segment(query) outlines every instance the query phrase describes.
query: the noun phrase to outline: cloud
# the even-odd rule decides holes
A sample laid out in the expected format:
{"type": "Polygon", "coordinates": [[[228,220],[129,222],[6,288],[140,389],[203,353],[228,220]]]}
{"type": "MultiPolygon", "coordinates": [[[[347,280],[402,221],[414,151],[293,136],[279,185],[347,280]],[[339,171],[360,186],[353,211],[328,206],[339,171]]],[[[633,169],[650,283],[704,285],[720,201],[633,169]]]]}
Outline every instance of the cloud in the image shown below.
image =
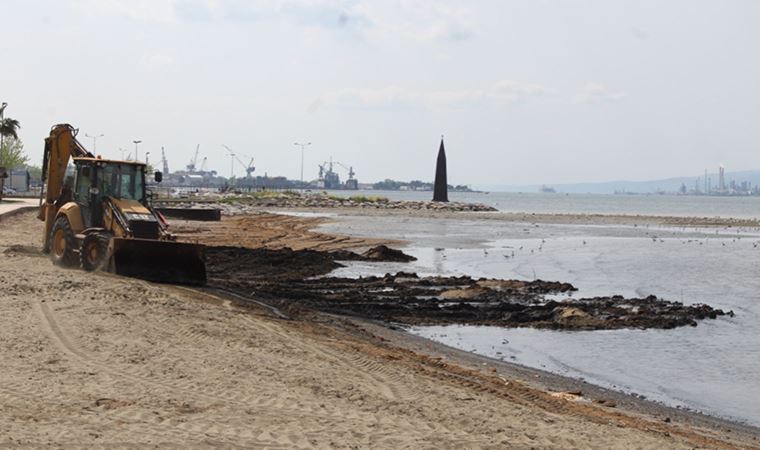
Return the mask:
{"type": "Polygon", "coordinates": [[[151,68],[163,67],[173,65],[175,62],[175,58],[171,55],[165,53],[159,52],[151,52],[143,54],[140,63],[144,66],[151,68]]]}
{"type": "Polygon", "coordinates": [[[442,0],[393,0],[375,1],[367,0],[355,4],[355,11],[368,19],[373,26],[367,29],[367,34],[375,39],[402,38],[422,42],[448,41],[453,42],[464,41],[475,35],[475,26],[472,11],[461,3],[455,3],[442,0]]]}
{"type": "Polygon", "coordinates": [[[421,42],[457,42],[467,40],[474,36],[476,27],[472,11],[462,4],[444,0],[78,0],[79,11],[92,15],[107,15],[163,24],[172,23],[210,21],[237,22],[263,21],[282,22],[297,26],[336,30],[359,30],[370,39],[383,40],[399,38],[421,42]]]}
{"type": "Polygon", "coordinates": [[[631,34],[636,38],[643,41],[649,39],[649,33],[646,31],[640,28],[636,27],[632,27],[630,30],[631,34]]]}
{"type": "Polygon", "coordinates": [[[627,96],[626,92],[614,90],[602,84],[589,81],[575,97],[575,102],[585,104],[596,104],[610,102],[617,102],[622,100],[627,96]]]}
{"type": "Polygon", "coordinates": [[[110,16],[125,17],[129,19],[142,21],[162,23],[170,23],[176,21],[175,0],[131,0],[127,1],[121,0],[80,0],[75,5],[78,10],[85,14],[93,16],[110,16]]]}
{"type": "Polygon", "coordinates": [[[93,15],[107,15],[124,17],[135,20],[160,23],[194,22],[203,21],[236,21],[241,22],[263,20],[288,22],[302,26],[339,29],[367,25],[369,21],[354,10],[358,0],[179,0],[79,0],[79,9],[93,15]]]}
{"type": "Polygon", "coordinates": [[[322,107],[330,107],[342,109],[371,109],[380,110],[387,109],[391,110],[406,109],[431,109],[436,110],[445,109],[475,107],[489,104],[498,105],[520,103],[532,98],[556,94],[553,89],[534,83],[528,83],[512,80],[500,80],[488,86],[481,88],[442,90],[420,90],[396,86],[389,86],[371,89],[347,89],[326,93],[312,103],[309,110],[313,112],[322,107]]]}

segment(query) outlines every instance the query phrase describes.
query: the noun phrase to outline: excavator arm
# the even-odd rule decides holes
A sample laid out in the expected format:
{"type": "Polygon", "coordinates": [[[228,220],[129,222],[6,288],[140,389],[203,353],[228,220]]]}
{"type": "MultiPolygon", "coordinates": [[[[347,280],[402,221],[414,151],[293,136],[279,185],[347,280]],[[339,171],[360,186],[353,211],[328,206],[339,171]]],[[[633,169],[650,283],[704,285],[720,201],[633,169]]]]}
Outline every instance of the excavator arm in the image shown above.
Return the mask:
{"type": "Polygon", "coordinates": [[[46,138],[43,156],[42,181],[43,186],[40,199],[40,210],[37,218],[45,222],[43,241],[45,252],[50,249],[49,236],[58,211],[63,203],[58,201],[64,197],[64,186],[66,169],[70,160],[74,157],[94,157],[76,138],[78,130],[67,124],[59,124],[52,127],[49,137],[46,138]]]}

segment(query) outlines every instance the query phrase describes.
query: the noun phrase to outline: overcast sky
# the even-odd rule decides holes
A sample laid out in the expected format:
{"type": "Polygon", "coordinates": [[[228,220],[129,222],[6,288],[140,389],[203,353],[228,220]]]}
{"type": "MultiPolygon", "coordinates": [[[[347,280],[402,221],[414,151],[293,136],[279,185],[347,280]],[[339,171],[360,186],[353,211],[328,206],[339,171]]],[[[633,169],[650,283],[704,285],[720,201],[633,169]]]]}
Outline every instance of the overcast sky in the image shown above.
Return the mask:
{"type": "MultiPolygon", "coordinates": [[[[387,178],[432,180],[440,136],[445,134],[450,182],[477,185],[551,183],[696,175],[721,163],[729,170],[760,169],[760,1],[746,0],[593,0],[471,0],[91,0],[69,1],[0,0],[0,100],[10,103],[5,114],[21,121],[21,136],[34,162],[40,161],[43,141],[53,123],[67,122],[80,129],[82,143],[93,145],[83,134],[99,135],[97,151],[108,157],[120,157],[119,147],[134,151],[133,139],[141,139],[140,153],[156,161],[164,145],[171,170],[185,167],[198,143],[211,168],[229,176],[230,162],[221,144],[254,158],[258,173],[299,178],[300,160],[294,141],[312,141],[306,152],[306,178],[317,177],[317,163],[331,158],[354,167],[361,183],[387,178]]],[[[244,175],[243,167],[236,163],[235,174],[244,175]]]]}

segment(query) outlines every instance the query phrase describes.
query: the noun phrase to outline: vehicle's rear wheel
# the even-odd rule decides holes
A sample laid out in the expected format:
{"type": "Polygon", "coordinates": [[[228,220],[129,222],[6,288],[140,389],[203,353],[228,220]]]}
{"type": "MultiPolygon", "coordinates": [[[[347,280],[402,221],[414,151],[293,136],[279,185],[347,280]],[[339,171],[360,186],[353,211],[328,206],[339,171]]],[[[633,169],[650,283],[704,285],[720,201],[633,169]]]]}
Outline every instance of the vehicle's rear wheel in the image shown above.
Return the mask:
{"type": "Polygon", "coordinates": [[[68,220],[65,216],[57,218],[52,228],[50,238],[51,253],[51,258],[54,264],[64,267],[73,267],[77,266],[79,262],[75,250],[77,246],[77,242],[68,220]]]}
{"type": "Polygon", "coordinates": [[[107,265],[109,257],[108,251],[111,235],[107,233],[90,233],[84,239],[80,251],[81,266],[87,271],[95,271],[104,269],[107,265]]]}

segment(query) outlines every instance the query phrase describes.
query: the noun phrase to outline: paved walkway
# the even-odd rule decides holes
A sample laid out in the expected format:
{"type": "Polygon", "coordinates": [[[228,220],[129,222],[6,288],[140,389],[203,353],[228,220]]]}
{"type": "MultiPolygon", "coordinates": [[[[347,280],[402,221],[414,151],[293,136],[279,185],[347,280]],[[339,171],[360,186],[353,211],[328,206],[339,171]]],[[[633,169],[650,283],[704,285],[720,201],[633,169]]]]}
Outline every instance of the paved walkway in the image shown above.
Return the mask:
{"type": "Polygon", "coordinates": [[[7,198],[7,197],[0,201],[0,221],[4,217],[6,217],[22,211],[39,207],[39,199],[33,198],[7,198]]]}

